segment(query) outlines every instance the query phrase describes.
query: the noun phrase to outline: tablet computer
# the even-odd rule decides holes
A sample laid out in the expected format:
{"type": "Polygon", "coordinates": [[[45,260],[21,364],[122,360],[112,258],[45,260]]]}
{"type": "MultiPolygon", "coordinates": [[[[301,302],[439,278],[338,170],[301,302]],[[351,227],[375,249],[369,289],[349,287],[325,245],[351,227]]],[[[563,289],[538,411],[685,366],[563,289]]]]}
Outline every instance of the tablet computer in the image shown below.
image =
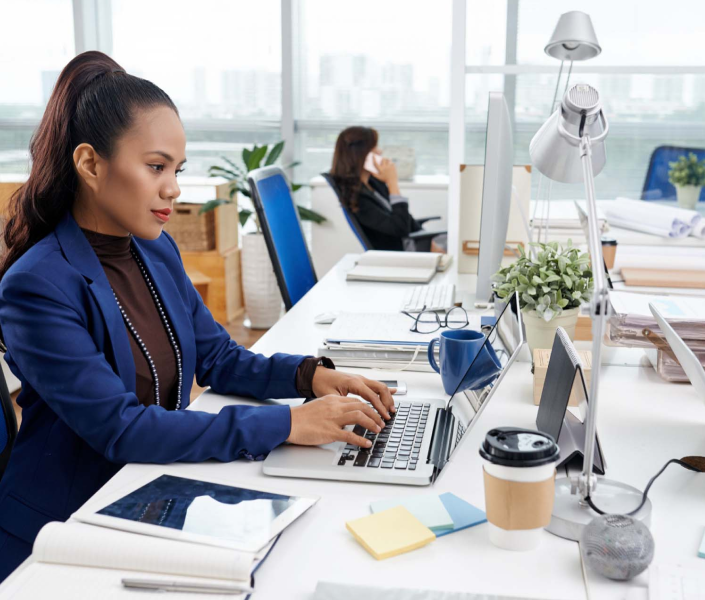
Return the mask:
{"type": "Polygon", "coordinates": [[[126,489],[107,497],[87,503],[72,516],[82,522],[136,533],[228,548],[248,552],[257,552],[296,519],[317,502],[318,498],[293,496],[266,490],[230,486],[225,483],[195,479],[159,472],[133,483],[126,489]]]}

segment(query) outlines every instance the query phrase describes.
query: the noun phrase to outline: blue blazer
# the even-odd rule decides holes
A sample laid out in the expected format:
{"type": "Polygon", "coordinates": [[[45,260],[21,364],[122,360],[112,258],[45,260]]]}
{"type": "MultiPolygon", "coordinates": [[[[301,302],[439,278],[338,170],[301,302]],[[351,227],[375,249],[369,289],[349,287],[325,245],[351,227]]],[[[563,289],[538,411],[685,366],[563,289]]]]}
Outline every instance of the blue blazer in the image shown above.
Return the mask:
{"type": "MultiPolygon", "coordinates": [[[[21,427],[6,471],[0,483],[0,529],[31,545],[42,525],[53,520],[65,520],[127,462],[166,463],[181,461],[260,459],[289,436],[291,423],[289,406],[227,406],[219,414],[141,406],[135,393],[136,373],[127,331],[100,262],[72,216],[68,213],[55,230],[25,253],[8,271],[0,283],[0,323],[8,351],[4,358],[23,386],[17,401],[23,410],[21,427]]],[[[211,315],[185,273],[176,243],[166,232],[153,241],[134,238],[134,245],[152,278],[177,337],[182,354],[183,373],[182,408],[187,407],[194,374],[198,383],[219,393],[249,396],[261,399],[299,397],[295,384],[296,371],[304,356],[276,354],[269,358],[255,354],[236,344],[211,315]]],[[[0,572],[5,561],[0,530],[0,572]]]]}

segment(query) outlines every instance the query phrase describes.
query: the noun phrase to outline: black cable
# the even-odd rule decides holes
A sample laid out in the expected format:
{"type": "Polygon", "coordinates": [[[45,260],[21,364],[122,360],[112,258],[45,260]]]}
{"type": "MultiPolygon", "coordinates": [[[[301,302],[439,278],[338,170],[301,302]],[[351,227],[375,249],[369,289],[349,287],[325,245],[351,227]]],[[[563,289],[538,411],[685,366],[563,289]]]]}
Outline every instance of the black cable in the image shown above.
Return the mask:
{"type": "MultiPolygon", "coordinates": [[[[631,516],[637,513],[643,507],[646,502],[649,490],[655,481],[666,469],[670,464],[675,463],[691,471],[698,472],[702,472],[701,470],[680,459],[671,459],[664,465],[656,475],[654,475],[648,483],[643,493],[641,502],[637,508],[627,514],[627,516],[631,516]]],[[[608,514],[605,512],[598,508],[593,502],[589,495],[584,499],[594,511],[601,515],[608,514]]]]}

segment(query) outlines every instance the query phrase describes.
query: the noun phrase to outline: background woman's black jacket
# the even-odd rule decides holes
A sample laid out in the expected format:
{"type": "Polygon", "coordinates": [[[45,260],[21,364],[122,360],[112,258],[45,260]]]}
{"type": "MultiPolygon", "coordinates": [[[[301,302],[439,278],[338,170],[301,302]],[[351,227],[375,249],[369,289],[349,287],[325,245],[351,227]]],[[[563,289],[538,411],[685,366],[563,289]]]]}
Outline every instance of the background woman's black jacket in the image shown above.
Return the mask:
{"type": "Polygon", "coordinates": [[[369,182],[370,190],[363,183],[357,197],[358,210],[354,214],[374,249],[381,250],[405,250],[404,239],[412,232],[419,231],[421,227],[410,214],[408,208],[408,199],[401,196],[391,196],[385,183],[370,175],[369,182]]]}

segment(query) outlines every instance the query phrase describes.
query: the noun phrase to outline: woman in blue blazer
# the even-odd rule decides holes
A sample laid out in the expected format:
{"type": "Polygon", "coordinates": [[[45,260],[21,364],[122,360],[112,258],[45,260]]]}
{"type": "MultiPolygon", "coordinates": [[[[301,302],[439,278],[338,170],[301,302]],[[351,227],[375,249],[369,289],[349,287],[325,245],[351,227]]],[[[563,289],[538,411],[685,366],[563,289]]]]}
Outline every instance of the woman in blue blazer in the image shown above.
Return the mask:
{"type": "Polygon", "coordinates": [[[6,471],[0,483],[0,581],[29,555],[38,530],[49,521],[67,519],[127,462],[170,463],[178,461],[261,459],[280,443],[319,444],[340,440],[368,447],[369,442],[344,428],[354,423],[378,432],[394,405],[388,389],[381,384],[320,366],[314,357],[276,354],[268,358],[239,347],[211,315],[185,273],[176,244],[162,228],[180,192],[176,178],[185,162],[185,135],[175,106],[163,91],[148,81],[127,74],[112,59],[98,52],[87,52],[74,58],[61,73],[31,145],[32,167],[28,182],[13,196],[4,236],[7,252],[0,270],[0,325],[8,365],[21,382],[22,424],[6,471]],[[200,386],[210,386],[215,392],[260,398],[325,397],[299,406],[226,406],[218,415],[186,410],[194,374],[200,386]],[[95,251],[95,238],[124,243],[128,253],[117,269],[95,251]],[[122,289],[119,284],[120,268],[131,274],[122,289]],[[348,392],[362,395],[375,408],[347,396],[348,392]],[[162,339],[166,352],[156,353],[157,339],[162,339]],[[152,315],[154,319],[138,321],[136,313],[152,315]],[[149,380],[138,385],[141,368],[149,380]],[[147,298],[147,302],[129,302],[134,297],[147,298]],[[140,385],[154,392],[139,394],[140,385]]]}

